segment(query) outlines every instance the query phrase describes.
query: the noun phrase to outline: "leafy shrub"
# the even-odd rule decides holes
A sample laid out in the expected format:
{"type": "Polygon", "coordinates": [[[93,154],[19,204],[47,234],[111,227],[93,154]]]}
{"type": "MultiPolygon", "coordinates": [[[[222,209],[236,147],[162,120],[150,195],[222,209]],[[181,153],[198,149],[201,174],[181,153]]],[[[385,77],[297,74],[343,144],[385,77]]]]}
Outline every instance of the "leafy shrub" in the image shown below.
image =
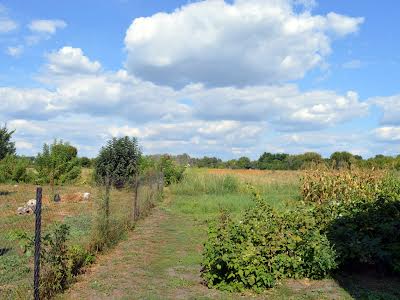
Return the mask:
{"type": "Polygon", "coordinates": [[[37,157],[35,161],[35,166],[38,173],[37,183],[44,184],[49,182],[52,186],[59,183],[74,182],[79,176],[81,171],[79,161],[77,157],[77,149],[69,144],[62,141],[57,141],[50,145],[45,144],[43,147],[43,151],[37,157]],[[75,171],[71,172],[74,167],[75,171]]]}
{"type": "Polygon", "coordinates": [[[315,210],[315,218],[321,225],[322,229],[326,232],[329,239],[334,246],[338,254],[338,262],[341,267],[365,267],[374,268],[380,272],[388,271],[400,274],[400,184],[399,180],[389,176],[382,180],[379,186],[374,199],[364,198],[355,198],[350,201],[331,201],[318,205],[315,210]]]}
{"type": "Polygon", "coordinates": [[[80,160],[80,166],[86,168],[90,168],[92,165],[92,160],[87,157],[81,157],[80,160]]]}
{"type": "Polygon", "coordinates": [[[0,161],[0,183],[13,182],[30,182],[34,180],[34,175],[31,171],[30,173],[28,168],[30,163],[27,159],[19,158],[12,156],[8,155],[4,159],[0,161]]]}
{"type": "Polygon", "coordinates": [[[120,188],[129,182],[133,180],[134,176],[138,174],[139,170],[139,163],[141,155],[137,140],[136,138],[122,137],[124,138],[114,138],[108,142],[106,146],[101,149],[95,164],[95,176],[98,182],[104,183],[110,179],[114,186],[120,188]]]}
{"type": "Polygon", "coordinates": [[[317,279],[326,277],[330,271],[336,268],[335,253],[326,236],[320,232],[318,225],[313,217],[311,210],[304,206],[300,206],[295,210],[282,213],[274,210],[255,192],[254,197],[256,205],[248,209],[240,221],[233,220],[226,213],[222,214],[218,223],[210,226],[208,236],[203,255],[203,276],[209,285],[228,290],[242,290],[246,288],[251,288],[257,290],[273,286],[279,278],[301,278],[305,277],[317,279]]]}
{"type": "Polygon", "coordinates": [[[171,185],[169,184],[180,182],[183,177],[183,175],[185,168],[177,164],[170,156],[166,155],[164,155],[161,159],[159,165],[160,170],[163,172],[164,176],[164,183],[167,185],[171,185]]]}
{"type": "MultiPolygon", "coordinates": [[[[50,299],[60,292],[68,288],[75,278],[82,270],[85,267],[94,262],[94,256],[89,252],[80,246],[69,246],[68,241],[70,232],[70,228],[65,224],[56,224],[52,230],[44,235],[41,241],[41,254],[40,261],[41,265],[40,282],[40,299],[50,299]]],[[[26,232],[14,232],[13,238],[19,240],[20,244],[27,256],[33,255],[34,241],[34,237],[29,236],[26,232]]]]}

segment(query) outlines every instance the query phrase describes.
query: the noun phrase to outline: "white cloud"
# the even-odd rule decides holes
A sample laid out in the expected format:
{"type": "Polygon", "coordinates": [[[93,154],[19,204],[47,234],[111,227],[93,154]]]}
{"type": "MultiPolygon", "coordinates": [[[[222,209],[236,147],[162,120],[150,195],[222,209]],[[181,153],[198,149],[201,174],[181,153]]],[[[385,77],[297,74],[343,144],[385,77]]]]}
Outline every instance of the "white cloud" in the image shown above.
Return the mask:
{"type": "Polygon", "coordinates": [[[97,73],[101,68],[101,64],[97,61],[91,61],[88,57],[84,55],[82,50],[79,48],[75,48],[67,46],[60,49],[56,52],[53,52],[47,55],[48,61],[47,68],[48,72],[53,75],[84,74],[97,73]]]}
{"type": "Polygon", "coordinates": [[[317,130],[322,128],[331,126],[367,114],[369,104],[359,101],[357,93],[349,92],[345,95],[340,95],[334,92],[327,90],[302,92],[294,85],[272,86],[237,88],[224,88],[206,89],[200,85],[194,86],[186,87],[182,92],[189,98],[194,99],[194,112],[199,118],[215,120],[221,119],[240,120],[249,120],[268,121],[275,125],[276,130],[281,131],[317,130]]]}
{"type": "Polygon", "coordinates": [[[375,135],[376,137],[379,141],[388,142],[400,142],[400,127],[382,127],[374,130],[375,135]]]}
{"type": "Polygon", "coordinates": [[[381,124],[388,125],[400,125],[400,94],[397,95],[396,95],[385,97],[379,97],[373,98],[369,100],[369,103],[377,105],[382,108],[383,112],[383,115],[380,121],[381,124]]]}
{"type": "Polygon", "coordinates": [[[344,36],[350,33],[354,33],[358,31],[359,29],[359,25],[363,23],[364,22],[364,18],[360,17],[356,18],[350,18],[350,17],[331,12],[327,14],[327,19],[328,27],[335,33],[340,36],[344,36]]]}
{"type": "Polygon", "coordinates": [[[17,140],[15,144],[17,149],[24,150],[30,150],[34,147],[33,144],[22,140],[17,140]]]}
{"type": "Polygon", "coordinates": [[[136,18],[127,31],[125,38],[125,44],[128,54],[126,65],[130,72],[146,80],[179,87],[192,83],[203,83],[210,86],[240,86],[262,84],[273,84],[302,78],[307,71],[323,64],[325,59],[331,53],[331,39],[335,36],[341,37],[358,31],[363,19],[345,16],[330,12],[327,16],[313,15],[307,10],[297,13],[293,7],[293,0],[237,0],[232,4],[219,0],[207,0],[188,4],[171,13],[158,13],[150,17],[136,18]]]}
{"type": "Polygon", "coordinates": [[[6,87],[0,87],[0,92],[1,112],[11,117],[23,117],[28,116],[31,118],[42,118],[51,112],[52,108],[51,103],[55,101],[55,96],[52,92],[42,88],[25,89],[6,87]]]}
{"type": "Polygon", "coordinates": [[[11,56],[14,57],[19,57],[22,53],[24,49],[22,45],[18,45],[20,46],[12,46],[8,47],[6,53],[11,56]]]}
{"type": "Polygon", "coordinates": [[[51,34],[55,34],[58,29],[62,29],[66,27],[67,25],[65,21],[61,20],[53,19],[54,20],[48,19],[42,19],[40,20],[33,20],[28,26],[28,27],[32,32],[36,33],[51,34]]]}

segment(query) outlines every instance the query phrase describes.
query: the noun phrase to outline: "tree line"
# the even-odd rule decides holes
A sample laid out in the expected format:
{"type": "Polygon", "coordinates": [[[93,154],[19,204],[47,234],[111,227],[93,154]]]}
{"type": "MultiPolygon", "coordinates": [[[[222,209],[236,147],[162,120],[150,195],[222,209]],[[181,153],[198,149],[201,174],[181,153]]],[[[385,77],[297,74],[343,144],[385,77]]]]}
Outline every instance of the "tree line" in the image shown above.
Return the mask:
{"type": "Polygon", "coordinates": [[[330,168],[339,169],[357,167],[364,168],[393,169],[400,170],[400,155],[394,156],[387,156],[380,154],[370,158],[365,159],[359,155],[344,151],[342,152],[334,152],[328,158],[324,158],[319,153],[313,152],[308,152],[301,154],[273,153],[263,152],[257,160],[252,160],[245,156],[235,159],[225,161],[216,157],[207,157],[197,158],[191,157],[187,154],[173,156],[173,158],[178,164],[202,168],[216,168],[239,169],[279,170],[295,170],[308,169],[320,165],[324,165],[330,168]]]}

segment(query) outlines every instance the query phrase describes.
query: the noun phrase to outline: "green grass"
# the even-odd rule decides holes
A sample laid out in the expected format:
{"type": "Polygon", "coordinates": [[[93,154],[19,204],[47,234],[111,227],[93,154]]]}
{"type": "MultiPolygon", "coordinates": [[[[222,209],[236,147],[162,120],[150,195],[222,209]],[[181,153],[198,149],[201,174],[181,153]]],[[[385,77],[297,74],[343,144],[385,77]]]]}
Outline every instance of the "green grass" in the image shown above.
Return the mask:
{"type": "MultiPolygon", "coordinates": [[[[224,292],[208,288],[202,284],[201,273],[202,247],[207,237],[208,226],[218,215],[221,208],[227,210],[234,216],[239,217],[244,210],[254,204],[246,186],[246,181],[234,175],[210,175],[202,171],[195,170],[189,174],[182,183],[172,186],[166,196],[166,200],[146,218],[140,221],[132,232],[110,253],[100,258],[94,270],[83,276],[75,286],[65,294],[58,297],[64,299],[268,299],[354,299],[392,299],[400,285],[393,281],[384,283],[372,280],[374,284],[373,288],[362,284],[362,280],[352,277],[339,280],[334,279],[317,281],[309,280],[288,280],[282,282],[274,288],[259,294],[247,292],[241,294],[224,292]],[[394,286],[389,289],[388,284],[394,286]]],[[[278,209],[285,209],[299,199],[299,184],[294,180],[289,182],[272,180],[267,183],[257,181],[256,187],[269,203],[278,209]]],[[[83,223],[77,227],[84,226],[88,220],[71,218],[70,223],[83,223]]]]}

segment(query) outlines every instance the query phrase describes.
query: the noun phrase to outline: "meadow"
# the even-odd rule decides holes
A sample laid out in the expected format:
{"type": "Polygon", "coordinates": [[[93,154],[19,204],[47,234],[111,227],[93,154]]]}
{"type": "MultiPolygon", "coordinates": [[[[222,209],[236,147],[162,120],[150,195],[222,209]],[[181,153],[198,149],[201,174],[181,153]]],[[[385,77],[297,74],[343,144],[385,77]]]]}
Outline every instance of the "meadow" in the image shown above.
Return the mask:
{"type": "MultiPolygon", "coordinates": [[[[306,174],[302,171],[270,171],[248,170],[204,169],[186,169],[184,178],[178,183],[172,184],[165,190],[164,199],[147,217],[139,221],[132,231],[127,231],[117,245],[99,256],[88,272],[79,276],[77,282],[56,298],[67,299],[179,299],[365,299],[399,299],[400,281],[395,277],[381,277],[366,273],[337,273],[332,277],[320,280],[300,279],[283,279],[273,288],[256,292],[249,290],[238,292],[231,292],[208,287],[201,276],[204,247],[210,225],[218,219],[222,210],[229,212],[233,219],[240,219],[245,211],[255,206],[254,197],[250,187],[255,188],[263,199],[276,210],[283,212],[294,208],[302,199],[301,178],[306,174]]],[[[16,188],[11,185],[1,185],[0,190],[9,192],[1,195],[1,216],[0,223],[2,230],[1,237],[12,249],[0,258],[1,271],[0,276],[0,290],[3,294],[18,298],[29,298],[27,292],[31,287],[32,270],[28,267],[30,258],[24,256],[15,244],[7,239],[7,234],[18,228],[33,230],[33,216],[16,216],[16,207],[34,196],[34,185],[20,185],[16,188]]],[[[60,186],[60,195],[88,191],[92,193],[92,199],[86,202],[74,201],[57,203],[45,202],[44,213],[44,224],[49,224],[53,221],[65,222],[71,226],[71,243],[85,244],[90,242],[97,202],[101,193],[95,188],[86,185],[60,186]]],[[[112,210],[122,217],[128,216],[132,206],[132,194],[126,190],[112,190],[112,210]]],[[[44,195],[49,195],[50,191],[46,186],[44,195]]]]}

